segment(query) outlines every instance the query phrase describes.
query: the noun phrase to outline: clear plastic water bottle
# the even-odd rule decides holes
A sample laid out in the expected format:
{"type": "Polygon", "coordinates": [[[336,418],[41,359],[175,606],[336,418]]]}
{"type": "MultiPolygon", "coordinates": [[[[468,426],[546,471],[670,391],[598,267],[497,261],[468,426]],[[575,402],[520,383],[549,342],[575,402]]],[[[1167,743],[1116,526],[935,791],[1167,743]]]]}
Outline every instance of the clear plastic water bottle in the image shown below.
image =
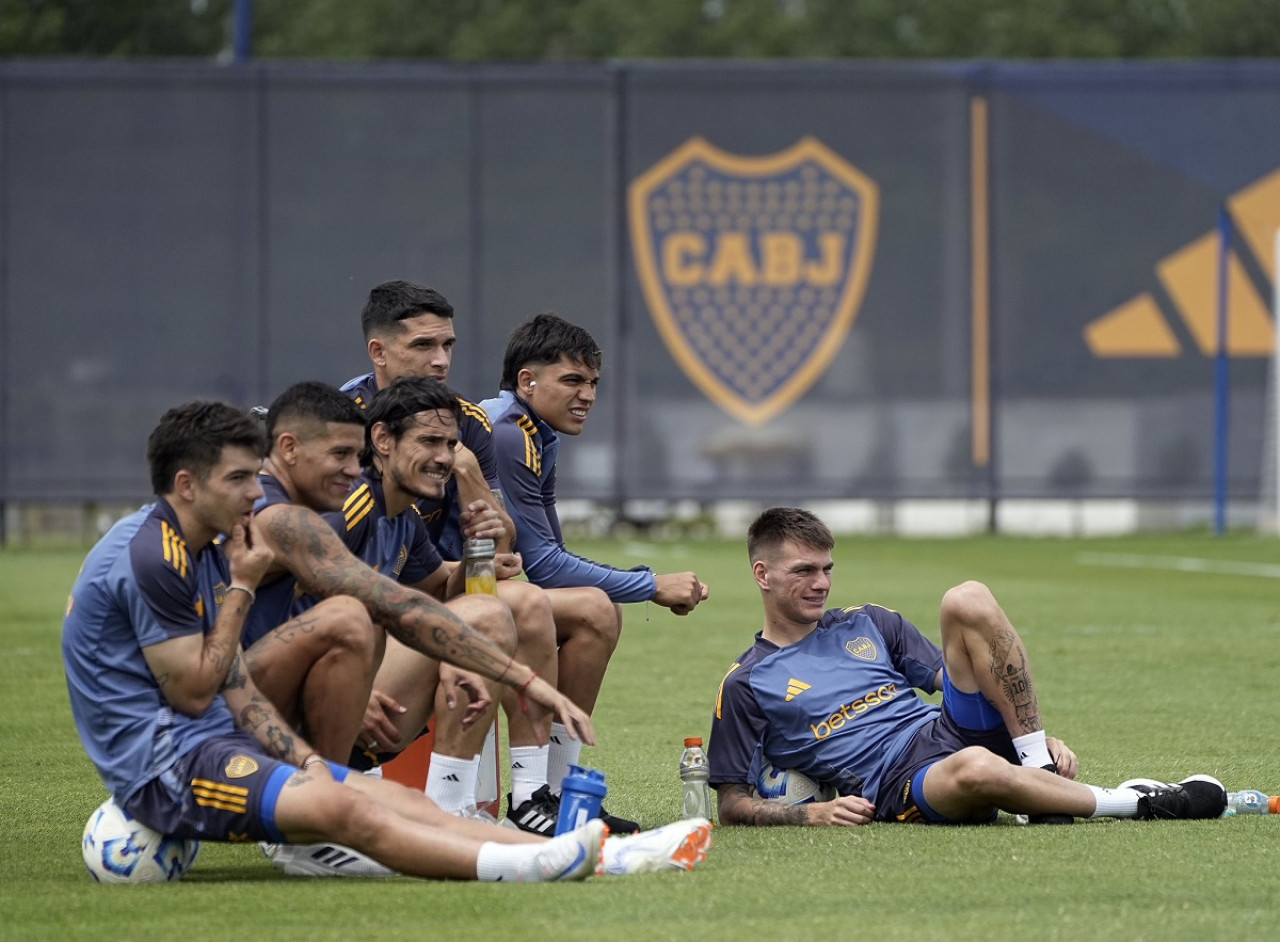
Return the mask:
{"type": "Polygon", "coordinates": [[[496,595],[495,548],[495,541],[491,539],[470,539],[465,542],[465,590],[466,594],[481,594],[496,595]]]}
{"type": "Polygon", "coordinates": [[[1227,807],[1222,816],[1227,817],[1239,814],[1257,814],[1280,813],[1280,796],[1268,796],[1263,792],[1256,790],[1250,789],[1227,793],[1227,807]]]}
{"type": "Polygon", "coordinates": [[[710,772],[700,736],[684,739],[684,749],[679,766],[679,773],[683,783],[683,814],[685,818],[700,817],[711,819],[711,803],[709,781],[710,772]]]}

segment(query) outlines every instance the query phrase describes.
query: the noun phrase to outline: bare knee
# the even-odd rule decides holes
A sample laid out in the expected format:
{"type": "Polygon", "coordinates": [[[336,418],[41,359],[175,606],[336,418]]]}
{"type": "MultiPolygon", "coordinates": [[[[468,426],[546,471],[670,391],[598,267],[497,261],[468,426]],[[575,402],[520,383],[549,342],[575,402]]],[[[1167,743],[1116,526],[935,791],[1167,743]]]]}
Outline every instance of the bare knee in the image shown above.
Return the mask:
{"type": "Polygon", "coordinates": [[[521,582],[509,582],[500,589],[500,599],[509,607],[520,645],[525,648],[544,649],[554,649],[556,643],[554,617],[550,600],[545,591],[529,583],[521,582]]]}
{"type": "Polygon", "coordinates": [[[324,638],[328,648],[344,648],[371,662],[380,659],[385,642],[385,637],[382,631],[376,628],[363,604],[351,596],[335,596],[319,602],[312,610],[317,620],[317,628],[324,638]]]}
{"type": "Polygon", "coordinates": [[[575,591],[565,604],[558,604],[555,609],[557,633],[562,644],[571,639],[579,641],[590,641],[612,652],[617,646],[622,631],[622,616],[620,606],[614,604],[605,592],[594,588],[583,588],[575,591]]]}
{"type": "Polygon", "coordinates": [[[482,595],[468,595],[452,600],[447,604],[475,631],[509,654],[514,653],[516,646],[516,630],[510,609],[496,597],[482,595]]]}
{"type": "Polygon", "coordinates": [[[951,588],[944,594],[941,605],[941,619],[944,626],[950,621],[968,625],[990,622],[996,619],[1001,611],[996,599],[987,586],[981,582],[970,580],[951,588]]]}
{"type": "Polygon", "coordinates": [[[961,750],[949,758],[952,778],[959,792],[965,796],[989,799],[993,796],[1003,794],[1007,791],[1009,779],[1015,767],[1001,757],[982,747],[972,746],[961,750]]]}

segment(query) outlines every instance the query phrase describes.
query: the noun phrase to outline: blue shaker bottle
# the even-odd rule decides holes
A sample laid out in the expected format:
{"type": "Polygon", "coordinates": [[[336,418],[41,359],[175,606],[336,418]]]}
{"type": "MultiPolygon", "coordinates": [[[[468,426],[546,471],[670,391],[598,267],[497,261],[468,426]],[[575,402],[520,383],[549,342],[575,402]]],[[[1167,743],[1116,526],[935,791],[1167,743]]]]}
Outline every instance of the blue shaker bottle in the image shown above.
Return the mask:
{"type": "Polygon", "coordinates": [[[571,765],[563,781],[559,812],[556,827],[556,834],[563,834],[577,829],[591,819],[599,816],[603,799],[607,792],[604,774],[597,770],[571,765]]]}

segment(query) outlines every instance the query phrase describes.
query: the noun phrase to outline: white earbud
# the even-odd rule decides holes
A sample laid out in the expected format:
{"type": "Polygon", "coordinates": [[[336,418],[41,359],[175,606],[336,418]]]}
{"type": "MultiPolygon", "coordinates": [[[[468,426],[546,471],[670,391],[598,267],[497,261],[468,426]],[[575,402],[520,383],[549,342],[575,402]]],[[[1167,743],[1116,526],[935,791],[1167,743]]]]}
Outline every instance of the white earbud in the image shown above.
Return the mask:
{"type": "Polygon", "coordinates": [[[532,389],[537,386],[536,385],[536,381],[531,381],[528,388],[532,389]]]}

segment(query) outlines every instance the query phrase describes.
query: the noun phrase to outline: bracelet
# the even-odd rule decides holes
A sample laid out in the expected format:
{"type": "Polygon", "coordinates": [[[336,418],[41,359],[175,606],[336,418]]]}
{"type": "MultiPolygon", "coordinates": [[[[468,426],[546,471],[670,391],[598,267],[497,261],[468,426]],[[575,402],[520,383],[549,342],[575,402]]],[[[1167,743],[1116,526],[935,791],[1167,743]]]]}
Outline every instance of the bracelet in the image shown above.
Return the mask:
{"type": "Polygon", "coordinates": [[[519,705],[522,714],[527,714],[528,710],[525,698],[525,692],[529,686],[537,676],[535,671],[531,671],[530,677],[521,685],[516,689],[519,705]]]}
{"type": "Polygon", "coordinates": [[[299,768],[305,771],[310,763],[314,761],[327,762],[317,751],[312,751],[303,759],[299,766],[299,768]]]}
{"type": "Polygon", "coordinates": [[[249,596],[251,607],[256,601],[256,595],[253,589],[243,584],[237,583],[231,583],[226,590],[229,594],[230,591],[237,590],[244,592],[249,596]]]}

